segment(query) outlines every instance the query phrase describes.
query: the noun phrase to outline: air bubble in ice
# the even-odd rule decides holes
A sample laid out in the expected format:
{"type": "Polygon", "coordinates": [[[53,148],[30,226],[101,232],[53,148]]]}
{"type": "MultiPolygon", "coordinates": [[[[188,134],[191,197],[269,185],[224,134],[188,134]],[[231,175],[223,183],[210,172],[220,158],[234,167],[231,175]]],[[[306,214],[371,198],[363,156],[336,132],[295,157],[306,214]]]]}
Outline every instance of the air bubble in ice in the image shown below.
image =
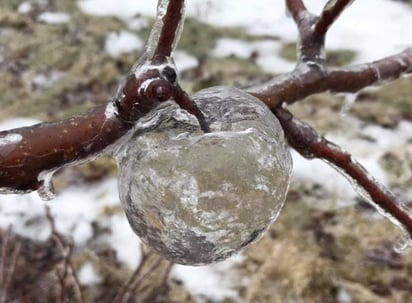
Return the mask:
{"type": "Polygon", "coordinates": [[[211,133],[204,134],[200,129],[195,118],[171,103],[159,110],[159,117],[164,117],[157,128],[149,132],[141,132],[138,127],[134,136],[117,155],[119,166],[119,185],[120,197],[128,219],[133,229],[147,245],[166,258],[176,263],[198,265],[222,260],[258,239],[277,217],[283,205],[288,188],[291,169],[291,159],[279,122],[266,106],[254,97],[238,89],[223,87],[215,87],[198,92],[193,98],[206,117],[212,129],[211,133]]]}

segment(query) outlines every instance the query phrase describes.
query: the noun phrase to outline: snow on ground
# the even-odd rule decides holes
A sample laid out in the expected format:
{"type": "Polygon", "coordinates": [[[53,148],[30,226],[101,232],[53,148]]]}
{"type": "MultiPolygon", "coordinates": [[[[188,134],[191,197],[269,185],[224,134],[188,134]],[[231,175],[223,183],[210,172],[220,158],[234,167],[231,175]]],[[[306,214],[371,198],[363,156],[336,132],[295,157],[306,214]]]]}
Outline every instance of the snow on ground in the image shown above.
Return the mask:
{"type": "Polygon", "coordinates": [[[176,265],[172,270],[171,275],[175,278],[183,283],[184,287],[190,290],[191,294],[199,297],[204,296],[214,301],[219,302],[223,301],[226,298],[230,298],[234,300],[238,300],[238,295],[236,289],[236,282],[231,279],[228,273],[230,273],[235,265],[241,263],[243,258],[238,254],[227,260],[222,262],[207,266],[190,266],[176,265]]]}
{"type": "Polygon", "coordinates": [[[70,21],[70,17],[69,15],[65,13],[53,12],[44,12],[38,16],[38,20],[46,23],[53,24],[58,24],[67,23],[70,21]]]}
{"type": "Polygon", "coordinates": [[[105,50],[110,56],[117,57],[125,53],[128,53],[137,50],[141,49],[144,45],[140,38],[131,32],[125,31],[119,32],[113,32],[108,35],[105,42],[105,50]]]}
{"type": "Polygon", "coordinates": [[[288,72],[294,69],[295,64],[284,59],[280,58],[278,54],[281,48],[281,42],[279,41],[266,40],[249,42],[237,39],[224,38],[219,40],[215,48],[212,53],[215,57],[222,58],[232,55],[234,55],[239,58],[250,58],[253,53],[259,51],[259,56],[257,59],[257,64],[265,71],[275,73],[288,72]]]}

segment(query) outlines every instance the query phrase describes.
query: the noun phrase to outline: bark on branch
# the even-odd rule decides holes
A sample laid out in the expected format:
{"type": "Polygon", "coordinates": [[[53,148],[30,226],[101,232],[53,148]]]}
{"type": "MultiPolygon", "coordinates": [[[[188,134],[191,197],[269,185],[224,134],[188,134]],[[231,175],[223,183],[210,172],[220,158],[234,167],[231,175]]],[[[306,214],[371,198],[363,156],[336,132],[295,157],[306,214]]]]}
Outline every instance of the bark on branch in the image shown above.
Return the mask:
{"type": "Polygon", "coordinates": [[[178,37],[184,15],[184,0],[172,0],[168,1],[160,0],[158,14],[155,26],[161,26],[160,33],[158,28],[153,29],[148,42],[145,53],[132,69],[119,89],[113,101],[89,113],[62,121],[50,123],[42,123],[34,126],[21,128],[0,132],[0,192],[27,192],[38,189],[43,184],[42,175],[46,173],[57,169],[67,164],[79,161],[84,161],[107,149],[129,131],[135,122],[147,114],[160,103],[172,99],[180,106],[196,116],[202,129],[207,133],[209,129],[202,113],[196,105],[178,84],[176,68],[170,58],[178,37]],[[163,4],[167,4],[166,14],[163,10],[163,4]]]}

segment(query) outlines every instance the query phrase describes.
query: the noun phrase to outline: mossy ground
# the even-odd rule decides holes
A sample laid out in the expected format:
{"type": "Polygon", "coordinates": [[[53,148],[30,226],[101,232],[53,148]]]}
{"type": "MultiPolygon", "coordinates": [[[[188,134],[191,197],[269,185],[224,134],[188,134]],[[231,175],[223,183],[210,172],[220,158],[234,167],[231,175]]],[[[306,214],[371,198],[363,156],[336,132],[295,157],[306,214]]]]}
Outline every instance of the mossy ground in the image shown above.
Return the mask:
{"type": "MultiPolygon", "coordinates": [[[[293,183],[285,207],[278,220],[260,241],[247,250],[245,260],[239,268],[247,282],[239,288],[239,295],[248,302],[258,303],[280,302],[323,302],[358,302],[401,303],[412,302],[412,254],[398,255],[391,251],[397,233],[394,227],[385,220],[371,215],[375,212],[358,201],[348,201],[348,207],[336,209],[334,193],[314,181],[293,183]],[[345,301],[350,296],[353,301],[345,301]]],[[[2,0],[0,8],[0,120],[20,116],[34,117],[43,120],[55,120],[81,113],[97,105],[106,103],[115,92],[118,82],[138,56],[138,52],[113,58],[103,51],[104,40],[109,32],[129,29],[123,21],[113,18],[99,18],[82,14],[73,1],[35,1],[37,10],[27,15],[17,14],[16,9],[22,0],[2,0]],[[37,21],[37,14],[47,10],[68,12],[72,18],[68,24],[52,25],[37,21]],[[49,78],[55,72],[61,77],[50,87],[36,86],[34,80],[39,74],[49,78]]],[[[181,74],[182,85],[191,92],[213,85],[234,85],[243,87],[275,76],[262,72],[253,58],[243,59],[232,57],[216,59],[209,55],[219,38],[229,37],[247,40],[258,40],[262,38],[251,36],[242,28],[217,28],[189,18],[179,48],[198,58],[200,65],[181,74]]],[[[377,90],[361,92],[350,113],[364,121],[394,127],[400,120],[412,118],[412,84],[410,79],[400,79],[377,90]]],[[[91,261],[104,278],[96,287],[84,287],[87,302],[109,302],[131,275],[132,270],[119,264],[109,244],[99,242],[99,235],[108,231],[99,229],[97,221],[95,241],[88,247],[77,247],[74,254],[74,262],[77,266],[91,261]]],[[[32,295],[27,300],[43,296],[45,302],[54,301],[46,296],[54,293],[53,287],[33,291],[33,285],[53,285],[56,281],[50,270],[61,260],[53,242],[35,243],[27,239],[18,239],[26,248],[18,267],[19,276],[12,286],[17,293],[30,286],[32,295]]],[[[295,114],[325,133],[344,128],[346,123],[338,118],[343,102],[343,97],[319,94],[291,107],[295,114]]],[[[60,191],[73,182],[87,182],[92,186],[93,182],[117,171],[114,162],[108,158],[102,158],[92,163],[64,170],[57,178],[57,186],[60,191]]],[[[161,263],[150,280],[139,288],[148,302],[153,302],[153,292],[162,286],[167,261],[161,263]]],[[[193,297],[173,280],[166,291],[164,302],[194,302],[193,297]]],[[[391,174],[405,174],[411,166],[401,164],[412,159],[411,152],[395,160],[389,155],[384,163],[391,174]],[[400,165],[391,165],[394,161],[400,165]]],[[[352,51],[338,50],[328,54],[334,65],[346,65],[356,56],[352,51]]],[[[290,60],[295,60],[295,45],[285,42],[281,55],[290,60]]],[[[411,184],[412,177],[405,177],[405,183],[393,182],[401,191],[411,184]]],[[[134,32],[144,40],[149,29],[143,28],[134,32]]],[[[121,209],[107,209],[103,216],[109,216],[121,209]]]]}

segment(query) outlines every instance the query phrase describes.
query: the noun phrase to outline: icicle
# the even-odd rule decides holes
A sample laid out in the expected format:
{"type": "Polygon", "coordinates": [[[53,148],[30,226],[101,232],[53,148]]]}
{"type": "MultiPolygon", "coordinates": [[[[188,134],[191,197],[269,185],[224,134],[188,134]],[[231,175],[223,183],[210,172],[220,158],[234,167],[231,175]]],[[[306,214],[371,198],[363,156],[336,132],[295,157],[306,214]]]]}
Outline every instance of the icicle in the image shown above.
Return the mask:
{"type": "Polygon", "coordinates": [[[347,116],[355,102],[358,96],[358,93],[348,93],[344,95],[345,101],[344,99],[344,103],[339,113],[339,114],[342,118],[347,116]]]}
{"type": "Polygon", "coordinates": [[[51,200],[55,198],[55,192],[52,180],[53,175],[54,171],[50,172],[49,171],[47,172],[43,172],[38,176],[38,180],[42,182],[42,183],[41,187],[37,190],[37,192],[41,199],[47,201],[51,200]]]}

